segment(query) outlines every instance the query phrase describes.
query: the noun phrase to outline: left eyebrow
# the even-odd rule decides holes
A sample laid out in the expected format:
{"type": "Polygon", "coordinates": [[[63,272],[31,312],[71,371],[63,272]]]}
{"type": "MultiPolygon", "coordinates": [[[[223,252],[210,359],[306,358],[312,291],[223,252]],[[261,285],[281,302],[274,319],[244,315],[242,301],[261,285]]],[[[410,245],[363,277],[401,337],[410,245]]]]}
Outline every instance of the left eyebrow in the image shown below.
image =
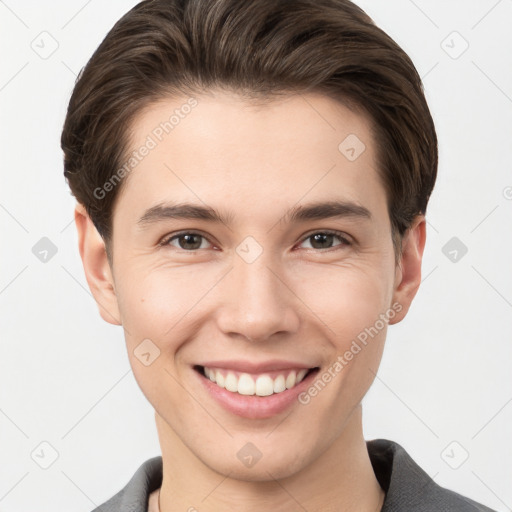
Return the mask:
{"type": "MultiPolygon", "coordinates": [[[[288,210],[278,223],[294,224],[306,221],[348,217],[371,220],[372,216],[370,211],[365,207],[352,202],[335,200],[337,201],[322,201],[296,206],[288,210]]],[[[230,225],[235,216],[232,212],[225,215],[210,207],[191,203],[170,204],[160,203],[146,210],[136,223],[142,226],[168,219],[193,219],[230,225]]]]}
{"type": "Polygon", "coordinates": [[[321,201],[323,202],[312,203],[297,206],[290,209],[281,220],[280,223],[287,222],[291,224],[305,221],[316,220],[321,220],[329,218],[346,217],[350,217],[371,220],[372,218],[371,212],[365,207],[352,202],[344,201],[321,201]]]}

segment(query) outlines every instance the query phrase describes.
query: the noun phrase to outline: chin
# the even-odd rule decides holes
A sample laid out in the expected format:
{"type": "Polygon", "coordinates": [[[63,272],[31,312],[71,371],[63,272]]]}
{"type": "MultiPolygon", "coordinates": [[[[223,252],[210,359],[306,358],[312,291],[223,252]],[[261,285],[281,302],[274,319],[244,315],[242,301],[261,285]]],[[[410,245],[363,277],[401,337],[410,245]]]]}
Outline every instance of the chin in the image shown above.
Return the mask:
{"type": "MultiPolygon", "coordinates": [[[[277,446],[269,455],[265,456],[265,452],[260,455],[254,454],[258,459],[254,458],[244,463],[245,453],[240,450],[235,451],[232,457],[226,458],[225,455],[227,451],[223,451],[224,456],[222,461],[217,458],[210,460],[202,458],[202,462],[212,470],[221,475],[227,476],[231,479],[249,482],[262,482],[288,478],[300,472],[308,463],[304,454],[298,454],[285,447],[283,453],[279,453],[277,446]]],[[[247,449],[247,454],[251,451],[247,449]]]]}

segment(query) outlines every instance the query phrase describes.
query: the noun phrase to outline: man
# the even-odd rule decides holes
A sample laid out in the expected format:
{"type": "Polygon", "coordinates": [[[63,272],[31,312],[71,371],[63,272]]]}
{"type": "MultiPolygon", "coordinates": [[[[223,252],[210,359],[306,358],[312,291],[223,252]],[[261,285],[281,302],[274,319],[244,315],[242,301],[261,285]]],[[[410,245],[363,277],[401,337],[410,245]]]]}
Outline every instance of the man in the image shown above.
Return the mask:
{"type": "Polygon", "coordinates": [[[80,75],[71,98],[62,137],[66,177],[77,202],[75,218],[86,277],[103,319],[124,329],[131,366],[140,388],[153,406],[162,455],[143,463],[127,486],[97,510],[212,511],[373,511],[490,510],[434,483],[398,444],[385,440],[364,441],[361,403],[378,370],[388,326],[403,320],[420,285],[427,205],[437,174],[437,138],[419,76],[407,55],[355,5],[346,0],[212,0],[152,0],[139,3],[114,26],[80,75]]]}

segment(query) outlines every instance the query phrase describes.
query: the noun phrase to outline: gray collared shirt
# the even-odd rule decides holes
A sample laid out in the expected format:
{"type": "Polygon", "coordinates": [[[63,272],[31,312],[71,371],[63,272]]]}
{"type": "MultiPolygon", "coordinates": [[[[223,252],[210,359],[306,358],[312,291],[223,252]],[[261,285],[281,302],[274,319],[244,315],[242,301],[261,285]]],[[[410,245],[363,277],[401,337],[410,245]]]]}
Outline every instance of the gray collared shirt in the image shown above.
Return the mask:
{"type": "MultiPolygon", "coordinates": [[[[379,483],[386,493],[385,501],[380,512],[496,512],[491,509],[459,494],[438,485],[412,459],[402,446],[395,442],[383,439],[367,441],[367,446],[371,462],[379,483]]],[[[146,461],[140,466],[126,486],[106,502],[92,512],[147,512],[150,493],[159,488],[162,482],[162,456],[157,456],[146,461]]]]}

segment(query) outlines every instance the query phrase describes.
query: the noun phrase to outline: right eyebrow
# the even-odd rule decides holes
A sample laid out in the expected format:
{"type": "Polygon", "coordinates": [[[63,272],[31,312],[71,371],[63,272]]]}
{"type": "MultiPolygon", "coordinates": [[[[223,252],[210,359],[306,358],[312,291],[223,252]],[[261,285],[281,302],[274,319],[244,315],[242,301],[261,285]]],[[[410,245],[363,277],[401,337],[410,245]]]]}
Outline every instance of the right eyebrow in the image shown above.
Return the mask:
{"type": "Polygon", "coordinates": [[[224,215],[210,207],[190,203],[170,204],[160,203],[145,211],[145,212],[139,219],[137,223],[142,226],[168,219],[196,219],[225,224],[230,224],[233,218],[233,214],[224,215]]]}

